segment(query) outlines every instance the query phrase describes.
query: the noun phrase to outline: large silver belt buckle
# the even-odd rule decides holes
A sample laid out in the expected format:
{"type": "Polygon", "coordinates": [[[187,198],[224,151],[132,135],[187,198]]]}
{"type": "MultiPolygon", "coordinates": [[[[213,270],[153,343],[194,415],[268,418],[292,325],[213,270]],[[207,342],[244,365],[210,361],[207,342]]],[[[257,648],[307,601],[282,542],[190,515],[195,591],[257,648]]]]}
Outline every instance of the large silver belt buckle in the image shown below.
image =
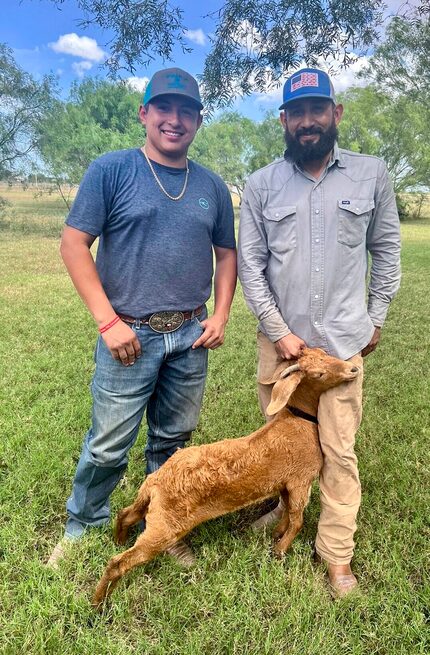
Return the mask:
{"type": "Polygon", "coordinates": [[[181,327],[184,322],[184,314],[180,311],[165,311],[152,314],[147,322],[153,331],[160,333],[169,333],[174,331],[181,327]]]}

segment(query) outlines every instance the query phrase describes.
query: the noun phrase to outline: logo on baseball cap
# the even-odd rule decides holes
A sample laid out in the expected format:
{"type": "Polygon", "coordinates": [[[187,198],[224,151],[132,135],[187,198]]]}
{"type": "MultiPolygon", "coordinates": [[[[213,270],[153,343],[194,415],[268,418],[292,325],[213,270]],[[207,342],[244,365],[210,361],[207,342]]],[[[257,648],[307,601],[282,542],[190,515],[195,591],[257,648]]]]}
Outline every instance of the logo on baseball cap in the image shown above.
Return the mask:
{"type": "Polygon", "coordinates": [[[336,104],[334,89],[329,77],[324,71],[318,69],[306,68],[298,71],[291,75],[286,81],[283,88],[283,102],[279,109],[284,109],[287,104],[297,99],[316,97],[329,99],[336,104]]]}
{"type": "Polygon", "coordinates": [[[199,110],[203,110],[198,84],[194,77],[185,71],[179,68],[171,68],[162,70],[156,72],[152,77],[146,88],[143,98],[143,105],[162,95],[170,94],[183,96],[191,100],[199,110]]]}

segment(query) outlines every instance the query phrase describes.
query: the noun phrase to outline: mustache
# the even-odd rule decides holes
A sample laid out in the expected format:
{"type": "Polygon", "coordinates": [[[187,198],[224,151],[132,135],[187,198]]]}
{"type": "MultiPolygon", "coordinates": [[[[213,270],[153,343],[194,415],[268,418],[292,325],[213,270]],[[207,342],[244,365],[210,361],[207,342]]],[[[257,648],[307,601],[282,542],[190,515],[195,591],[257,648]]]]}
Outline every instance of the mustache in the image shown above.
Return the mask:
{"type": "Polygon", "coordinates": [[[316,127],[313,127],[309,128],[300,128],[296,131],[295,136],[296,138],[300,138],[302,136],[307,136],[311,135],[322,134],[323,132],[324,131],[320,128],[316,127]]]}

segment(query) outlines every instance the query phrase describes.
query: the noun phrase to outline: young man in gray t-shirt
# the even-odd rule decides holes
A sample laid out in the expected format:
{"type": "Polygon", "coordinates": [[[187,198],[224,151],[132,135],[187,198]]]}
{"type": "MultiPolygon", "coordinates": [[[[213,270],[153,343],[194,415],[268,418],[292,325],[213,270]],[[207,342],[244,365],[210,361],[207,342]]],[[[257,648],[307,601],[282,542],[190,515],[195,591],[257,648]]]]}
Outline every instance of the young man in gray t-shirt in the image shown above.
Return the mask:
{"type": "MultiPolygon", "coordinates": [[[[109,153],[93,162],[84,177],[63,232],[61,254],[74,285],[97,323],[100,332],[95,354],[96,366],[91,388],[93,400],[92,425],[86,435],[67,507],[68,518],[64,537],[54,550],[47,564],[55,567],[71,543],[82,536],[87,528],[106,524],[109,520],[109,497],[127,467],[128,452],[136,438],[146,408],[148,435],[146,450],[147,475],[157,469],[179,448],[185,446],[197,424],[205,384],[208,350],[222,345],[236,282],[236,258],[232,203],[227,187],[217,175],[187,159],[188,149],[202,121],[202,106],[197,81],[182,69],[173,68],[156,72],[147,87],[139,114],[147,136],[144,148],[109,153]],[[213,270],[212,249],[215,253],[215,304],[213,314],[208,317],[205,304],[211,293],[213,270]],[[95,263],[89,249],[98,236],[100,240],[95,263]]],[[[192,563],[194,557],[186,544],[179,542],[168,551],[185,565],[192,563]]]]}

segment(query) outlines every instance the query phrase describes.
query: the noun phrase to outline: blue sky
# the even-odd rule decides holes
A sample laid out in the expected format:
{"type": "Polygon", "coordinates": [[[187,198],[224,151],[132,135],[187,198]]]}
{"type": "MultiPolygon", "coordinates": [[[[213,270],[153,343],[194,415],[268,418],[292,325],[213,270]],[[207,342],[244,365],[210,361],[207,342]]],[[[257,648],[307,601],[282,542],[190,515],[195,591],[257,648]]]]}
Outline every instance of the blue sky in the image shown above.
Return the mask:
{"type": "MultiPolygon", "coordinates": [[[[64,98],[72,82],[86,76],[106,76],[106,70],[101,66],[110,35],[94,27],[86,29],[79,27],[79,20],[82,16],[74,0],[67,0],[58,7],[49,0],[0,0],[1,13],[0,28],[0,42],[5,42],[12,48],[17,62],[35,77],[51,72],[57,74],[64,98]]],[[[192,0],[172,0],[172,4],[177,4],[184,10],[184,23],[188,28],[187,40],[193,52],[185,55],[179,48],[175,53],[173,63],[156,61],[147,68],[138,69],[131,83],[137,88],[159,68],[177,65],[194,74],[202,73],[204,59],[210,48],[209,35],[214,29],[214,21],[208,14],[220,8],[223,0],[206,0],[199,2],[192,0]]],[[[233,108],[254,119],[262,118],[266,110],[276,110],[280,103],[281,92],[278,88],[263,96],[255,94],[244,100],[238,100],[233,108]]],[[[366,60],[362,57],[351,69],[339,73],[333,80],[336,91],[342,91],[356,81],[354,76],[366,60]]],[[[389,0],[389,9],[392,14],[402,4],[402,0],[389,0]]],[[[124,72],[124,77],[130,77],[124,72]]]]}

